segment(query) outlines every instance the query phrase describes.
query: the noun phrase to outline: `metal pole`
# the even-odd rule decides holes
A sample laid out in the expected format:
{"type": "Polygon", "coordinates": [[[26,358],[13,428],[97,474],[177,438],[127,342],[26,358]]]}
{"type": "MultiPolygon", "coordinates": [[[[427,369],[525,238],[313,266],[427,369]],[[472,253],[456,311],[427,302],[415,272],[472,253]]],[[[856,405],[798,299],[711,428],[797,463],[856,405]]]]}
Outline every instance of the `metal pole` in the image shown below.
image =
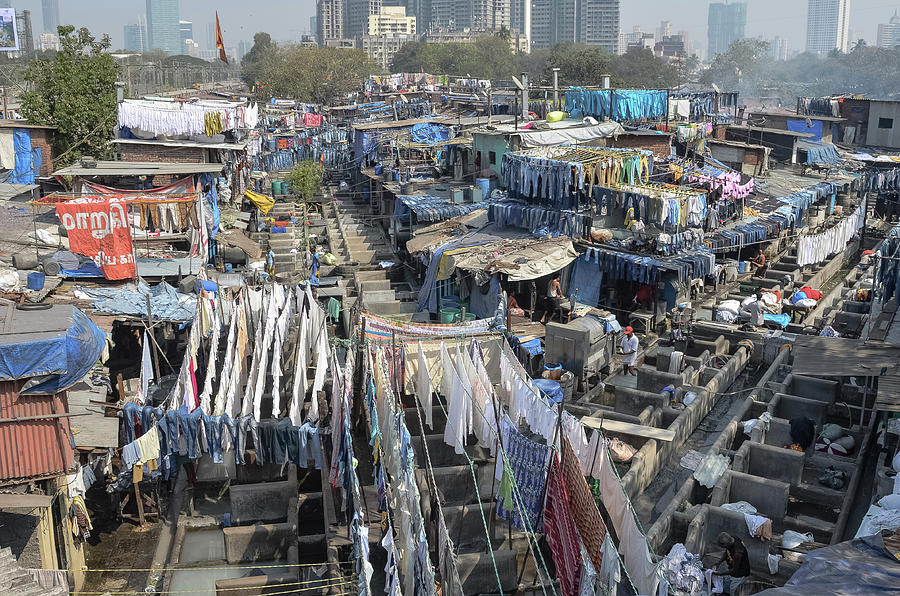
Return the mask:
{"type": "Polygon", "coordinates": [[[552,68],[553,76],[553,105],[555,109],[559,109],[558,79],[558,75],[560,70],[559,68],[552,68]]]}

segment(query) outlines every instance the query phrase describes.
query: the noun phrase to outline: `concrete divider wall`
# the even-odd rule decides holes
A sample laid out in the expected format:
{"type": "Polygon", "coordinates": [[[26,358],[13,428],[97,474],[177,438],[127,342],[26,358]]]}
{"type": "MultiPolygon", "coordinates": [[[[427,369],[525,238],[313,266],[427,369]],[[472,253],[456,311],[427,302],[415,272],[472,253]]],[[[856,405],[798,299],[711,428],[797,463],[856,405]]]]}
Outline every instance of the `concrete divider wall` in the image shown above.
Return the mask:
{"type": "Polygon", "coordinates": [[[755,507],[760,514],[776,521],[782,520],[786,514],[790,491],[790,485],[784,482],[758,477],[731,470],[724,474],[715,487],[710,501],[711,505],[717,506],[738,501],[746,501],[755,507]]]}
{"type": "Polygon", "coordinates": [[[225,543],[226,560],[229,564],[250,563],[261,561],[283,560],[288,558],[290,546],[296,547],[297,541],[297,528],[296,524],[279,523],[275,524],[261,524],[250,526],[242,526],[223,528],[225,543]]]}
{"type": "Polygon", "coordinates": [[[740,449],[736,452],[732,468],[734,470],[757,476],[781,481],[797,486],[801,481],[805,461],[804,454],[793,450],[750,442],[744,442],[740,449]]]}
{"type": "Polygon", "coordinates": [[[675,438],[671,441],[648,441],[641,450],[622,480],[626,492],[631,499],[649,486],[659,470],[681,446],[696,429],[700,422],[709,412],[717,400],[717,394],[731,385],[749,361],[749,355],[746,349],[739,349],[703,390],[699,391],[696,399],[684,409],[682,414],[667,428],[675,433],[675,438]]]}
{"type": "Polygon", "coordinates": [[[232,485],[229,489],[232,515],[233,522],[238,525],[247,523],[285,521],[289,505],[292,499],[296,504],[297,482],[281,481],[275,482],[241,485],[232,485]]]}

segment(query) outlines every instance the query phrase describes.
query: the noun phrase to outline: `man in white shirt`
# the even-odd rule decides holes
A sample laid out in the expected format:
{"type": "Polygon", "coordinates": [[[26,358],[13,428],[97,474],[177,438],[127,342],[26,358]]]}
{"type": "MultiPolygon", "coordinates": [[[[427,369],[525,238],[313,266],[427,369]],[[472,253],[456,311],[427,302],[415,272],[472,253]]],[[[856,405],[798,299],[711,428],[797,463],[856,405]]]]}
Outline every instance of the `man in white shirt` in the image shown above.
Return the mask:
{"type": "Polygon", "coordinates": [[[623,356],[624,373],[637,376],[636,365],[636,361],[639,344],[639,340],[634,334],[632,326],[627,326],[624,330],[625,334],[621,341],[620,348],[620,352],[623,356]]]}

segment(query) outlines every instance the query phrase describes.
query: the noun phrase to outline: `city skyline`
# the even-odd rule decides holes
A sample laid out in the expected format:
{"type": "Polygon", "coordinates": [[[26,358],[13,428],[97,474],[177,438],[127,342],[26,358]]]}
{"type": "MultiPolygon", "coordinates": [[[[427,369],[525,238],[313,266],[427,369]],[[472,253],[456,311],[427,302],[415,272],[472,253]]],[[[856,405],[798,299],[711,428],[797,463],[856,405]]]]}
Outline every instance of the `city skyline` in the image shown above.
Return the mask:
{"type": "MultiPolygon", "coordinates": [[[[180,6],[180,19],[202,24],[214,19],[214,13],[218,9],[227,46],[237,46],[240,41],[251,41],[255,32],[266,31],[276,40],[299,40],[302,34],[309,33],[309,18],[315,15],[315,0],[271,0],[253,5],[251,9],[236,0],[192,0],[180,6]],[[284,19],[286,13],[296,13],[296,18],[284,19]]],[[[620,25],[623,31],[630,31],[633,25],[639,25],[645,30],[653,31],[661,19],[672,21],[674,31],[687,31],[697,46],[705,46],[707,35],[708,2],[693,0],[646,0],[642,2],[621,2],[620,25]]],[[[124,48],[124,25],[137,22],[138,16],[145,13],[145,0],[83,0],[78,3],[60,2],[60,23],[88,27],[95,35],[110,34],[113,48],[124,48]]],[[[807,1],[799,0],[787,3],[774,0],[750,0],[746,33],[747,37],[784,38],[792,48],[803,51],[806,42],[807,1]]],[[[877,23],[886,23],[900,3],[888,3],[883,0],[853,0],[850,13],[851,46],[860,37],[875,45],[877,23]]],[[[42,0],[14,0],[9,3],[18,10],[31,10],[37,23],[43,23],[42,0]]]]}

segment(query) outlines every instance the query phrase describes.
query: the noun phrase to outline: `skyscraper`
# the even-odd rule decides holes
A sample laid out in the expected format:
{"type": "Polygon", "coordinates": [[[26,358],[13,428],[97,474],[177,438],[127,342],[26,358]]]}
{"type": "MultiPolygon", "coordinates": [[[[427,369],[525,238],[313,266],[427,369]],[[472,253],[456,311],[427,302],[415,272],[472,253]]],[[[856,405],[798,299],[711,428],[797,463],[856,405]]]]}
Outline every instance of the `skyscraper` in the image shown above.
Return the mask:
{"type": "Polygon", "coordinates": [[[12,8],[11,0],[0,0],[0,8],[12,8]]]}
{"type": "Polygon", "coordinates": [[[369,17],[380,13],[382,6],[382,0],[345,0],[344,15],[344,36],[347,38],[360,39],[367,33],[369,17]]]}
{"type": "Polygon", "coordinates": [[[190,21],[180,20],[179,22],[180,38],[182,45],[188,40],[194,40],[193,27],[193,23],[190,21]]]}
{"type": "Polygon", "coordinates": [[[545,49],[562,42],[574,42],[603,47],[611,53],[616,53],[618,48],[620,0],[533,0],[531,7],[531,37],[533,49],[545,49]]]}
{"type": "Polygon", "coordinates": [[[709,5],[708,20],[708,57],[711,61],[719,54],[725,53],[733,42],[745,37],[747,18],[747,4],[743,2],[734,3],[730,4],[726,2],[714,2],[709,5]]]}
{"type": "Polygon", "coordinates": [[[878,47],[890,49],[900,46],[900,17],[896,10],[893,16],[888,23],[879,24],[877,30],[877,39],[876,44],[878,47]]]}
{"type": "Polygon", "coordinates": [[[850,0],[808,0],[808,13],[806,51],[821,55],[827,54],[836,49],[842,52],[848,52],[850,43],[849,33],[850,17],[850,0]]]}
{"type": "Polygon", "coordinates": [[[58,33],[58,27],[60,23],[59,10],[59,0],[42,0],[42,5],[43,27],[45,33],[51,33],[55,35],[58,33]]]}
{"type": "Polygon", "coordinates": [[[146,0],[147,36],[147,45],[149,50],[161,50],[171,54],[182,54],[182,46],[179,19],[179,0],[146,0]]]}
{"type": "Polygon", "coordinates": [[[136,24],[129,24],[124,26],[124,50],[142,53],[147,51],[146,23],[145,18],[141,16],[136,24]]]}
{"type": "Polygon", "coordinates": [[[344,39],[344,4],[343,0],[317,0],[317,40],[320,45],[328,45],[329,40],[344,39]]]}

